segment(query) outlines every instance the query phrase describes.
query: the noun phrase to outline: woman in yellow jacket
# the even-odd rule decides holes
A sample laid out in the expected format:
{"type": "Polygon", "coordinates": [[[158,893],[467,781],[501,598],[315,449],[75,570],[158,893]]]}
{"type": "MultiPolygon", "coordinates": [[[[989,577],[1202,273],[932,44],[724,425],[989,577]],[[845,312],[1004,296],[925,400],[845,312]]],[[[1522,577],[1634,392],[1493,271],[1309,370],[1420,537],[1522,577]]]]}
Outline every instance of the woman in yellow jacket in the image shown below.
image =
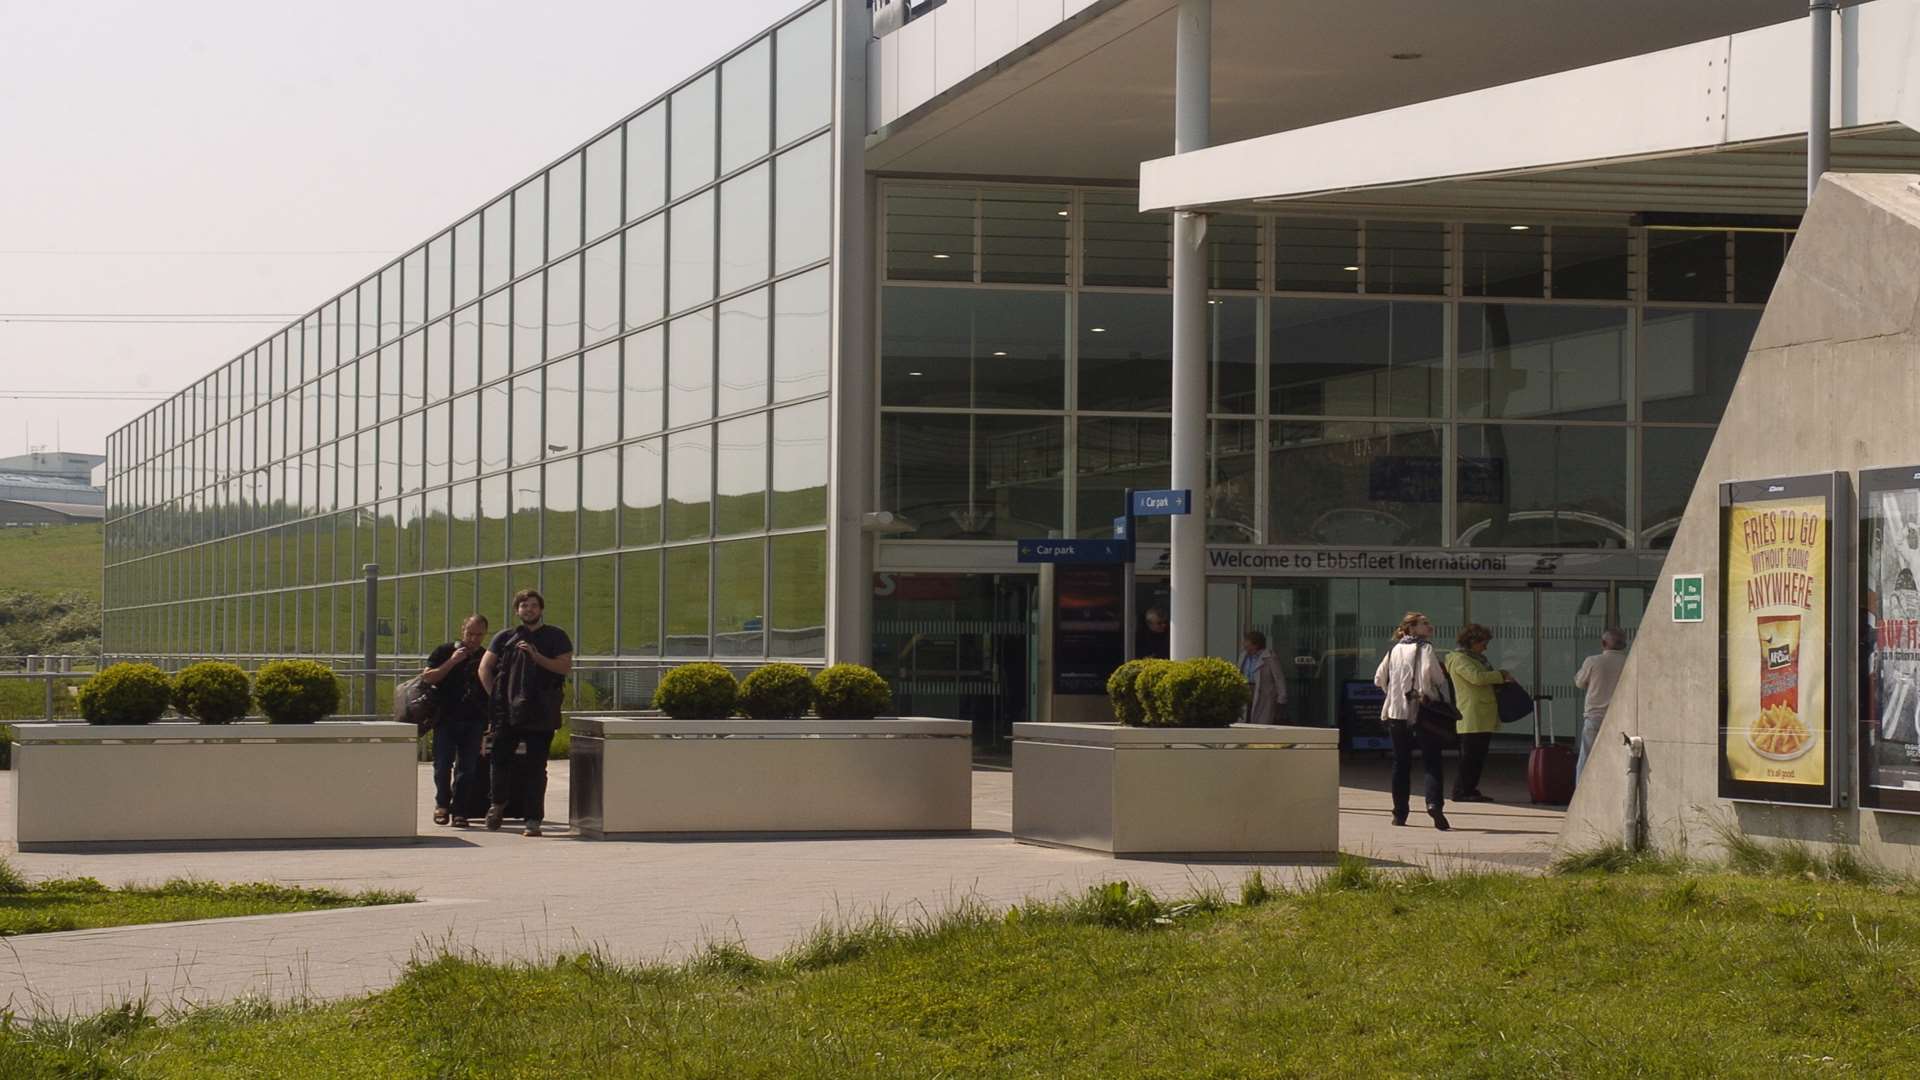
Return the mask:
{"type": "Polygon", "coordinates": [[[1482,624],[1470,623],[1461,629],[1456,639],[1459,648],[1448,655],[1445,664],[1453,686],[1456,705],[1461,715],[1458,728],[1461,738],[1461,758],[1452,798],[1458,802],[1492,802],[1477,789],[1493,734],[1500,722],[1494,687],[1512,679],[1508,671],[1491,669],[1484,655],[1493,634],[1482,624]]]}

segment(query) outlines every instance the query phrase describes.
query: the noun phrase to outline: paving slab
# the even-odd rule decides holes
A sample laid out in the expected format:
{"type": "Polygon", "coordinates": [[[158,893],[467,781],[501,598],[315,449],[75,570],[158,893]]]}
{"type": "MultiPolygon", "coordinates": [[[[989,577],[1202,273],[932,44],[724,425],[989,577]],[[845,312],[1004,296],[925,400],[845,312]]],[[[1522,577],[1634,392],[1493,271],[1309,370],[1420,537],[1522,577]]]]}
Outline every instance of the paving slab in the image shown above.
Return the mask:
{"type": "MultiPolygon", "coordinates": [[[[24,1015],[87,1013],[143,996],[162,1009],[257,997],[324,1000],[366,993],[390,985],[411,957],[451,948],[499,958],[538,959],[595,947],[624,962],[683,959],[712,941],[736,940],[761,956],[777,954],[827,921],[939,912],[968,897],[996,906],[1053,897],[1118,878],[1173,895],[1216,884],[1232,895],[1254,863],[1109,858],[1091,853],[1023,844],[1010,838],[1011,773],[985,768],[974,771],[974,833],[948,837],[844,837],[812,839],[593,841],[576,838],[565,828],[566,767],[555,762],[547,798],[550,817],[544,838],[432,826],[430,768],[420,769],[420,842],[380,847],[10,854],[7,858],[29,878],[90,875],[112,885],[180,877],[415,892],[426,903],[18,936],[0,941],[0,1005],[24,1015]]],[[[1561,824],[1560,809],[1527,806],[1514,759],[1495,757],[1485,787],[1500,803],[1451,806],[1454,831],[1391,826],[1385,762],[1361,757],[1343,763],[1341,810],[1342,848],[1389,865],[1450,869],[1540,869],[1561,824]]],[[[1271,879],[1309,881],[1326,870],[1325,860],[1259,863],[1271,879]]],[[[12,774],[0,774],[0,842],[11,843],[12,774]]]]}

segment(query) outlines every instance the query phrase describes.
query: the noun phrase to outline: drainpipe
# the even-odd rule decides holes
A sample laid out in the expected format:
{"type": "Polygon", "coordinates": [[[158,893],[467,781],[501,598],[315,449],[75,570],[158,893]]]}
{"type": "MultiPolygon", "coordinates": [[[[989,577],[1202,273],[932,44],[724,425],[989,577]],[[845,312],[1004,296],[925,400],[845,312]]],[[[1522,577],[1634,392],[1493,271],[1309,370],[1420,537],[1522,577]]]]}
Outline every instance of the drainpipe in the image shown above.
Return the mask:
{"type": "MultiPolygon", "coordinates": [[[[1188,660],[1206,654],[1206,570],[1207,322],[1206,214],[1178,211],[1174,215],[1171,438],[1171,487],[1190,490],[1194,505],[1189,514],[1171,516],[1169,656],[1188,660]]],[[[1182,0],[1178,12],[1176,51],[1175,153],[1188,153],[1210,145],[1211,55],[1211,0],[1182,0]]]]}
{"type": "Polygon", "coordinates": [[[1837,0],[1809,0],[1810,71],[1807,158],[1807,197],[1810,204],[1820,178],[1829,169],[1831,136],[1831,56],[1833,16],[1837,6],[1837,0]]]}
{"type": "Polygon", "coordinates": [[[1647,841],[1645,813],[1646,801],[1645,778],[1645,751],[1643,738],[1635,735],[1622,735],[1628,751],[1626,768],[1627,780],[1623,835],[1628,849],[1636,852],[1644,850],[1647,841]]]}

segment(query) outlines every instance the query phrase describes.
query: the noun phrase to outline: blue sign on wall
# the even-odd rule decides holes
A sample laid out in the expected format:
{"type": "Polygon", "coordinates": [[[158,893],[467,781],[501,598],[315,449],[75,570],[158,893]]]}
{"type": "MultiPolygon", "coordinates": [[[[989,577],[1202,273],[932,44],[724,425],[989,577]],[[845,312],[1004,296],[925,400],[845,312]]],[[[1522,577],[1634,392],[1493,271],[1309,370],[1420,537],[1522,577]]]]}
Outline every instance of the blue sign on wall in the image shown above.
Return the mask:
{"type": "Polygon", "coordinates": [[[1128,561],[1131,554],[1131,546],[1125,541],[1102,539],[1023,539],[1017,541],[1017,560],[1022,563],[1122,563],[1128,561]]]}
{"type": "Polygon", "coordinates": [[[1156,490],[1134,491],[1132,511],[1135,516],[1152,516],[1185,515],[1190,513],[1190,491],[1186,489],[1173,490],[1156,490]]]}

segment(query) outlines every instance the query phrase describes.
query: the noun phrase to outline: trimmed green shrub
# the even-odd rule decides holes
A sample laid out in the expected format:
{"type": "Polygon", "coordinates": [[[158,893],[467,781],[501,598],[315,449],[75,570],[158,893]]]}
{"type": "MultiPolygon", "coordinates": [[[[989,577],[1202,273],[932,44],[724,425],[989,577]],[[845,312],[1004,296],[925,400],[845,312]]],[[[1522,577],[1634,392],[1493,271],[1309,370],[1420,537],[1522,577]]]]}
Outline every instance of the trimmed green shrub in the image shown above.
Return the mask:
{"type": "Polygon", "coordinates": [[[180,714],[206,724],[226,724],[245,717],[251,703],[252,693],[246,673],[238,665],[217,661],[203,661],[184,668],[173,676],[171,686],[171,704],[180,714]]]}
{"type": "Polygon", "coordinates": [[[1130,660],[1119,666],[1107,679],[1106,688],[1115,719],[1123,725],[1132,726],[1141,726],[1144,719],[1144,712],[1136,692],[1136,681],[1149,660],[1130,660]]]}
{"type": "Polygon", "coordinates": [[[791,663],[774,663],[753,670],[740,684],[739,707],[744,716],[755,719],[796,719],[805,715],[812,700],[812,681],[810,673],[804,668],[791,663]]]}
{"type": "Polygon", "coordinates": [[[1137,726],[1172,726],[1170,721],[1161,716],[1155,688],[1174,668],[1175,662],[1164,659],[1145,659],[1137,662],[1140,666],[1134,678],[1134,699],[1139,711],[1139,719],[1133,723],[1137,726]]]}
{"type": "Polygon", "coordinates": [[[826,668],[813,678],[812,691],[815,710],[822,719],[871,719],[893,709],[892,691],[886,680],[870,668],[853,664],[836,664],[826,668]]]}
{"type": "Polygon", "coordinates": [[[653,698],[654,707],[676,720],[723,719],[732,715],[739,692],[739,686],[733,674],[724,667],[713,663],[691,663],[676,667],[663,676],[653,698]]]}
{"type": "Polygon", "coordinates": [[[308,660],[281,660],[268,663],[259,668],[254,677],[254,694],[269,723],[282,724],[302,724],[316,722],[338,711],[341,697],[340,685],[331,669],[317,662],[308,660]]]}
{"type": "Polygon", "coordinates": [[[1251,689],[1246,677],[1234,664],[1215,656],[1173,663],[1168,671],[1154,686],[1155,712],[1163,726],[1193,728],[1230,726],[1241,719],[1250,701],[1251,689]]]}
{"type": "Polygon", "coordinates": [[[116,663],[100,671],[80,687],[78,703],[82,716],[91,724],[147,724],[158,720],[164,713],[171,699],[171,683],[166,673],[154,665],[143,663],[116,663]]]}

